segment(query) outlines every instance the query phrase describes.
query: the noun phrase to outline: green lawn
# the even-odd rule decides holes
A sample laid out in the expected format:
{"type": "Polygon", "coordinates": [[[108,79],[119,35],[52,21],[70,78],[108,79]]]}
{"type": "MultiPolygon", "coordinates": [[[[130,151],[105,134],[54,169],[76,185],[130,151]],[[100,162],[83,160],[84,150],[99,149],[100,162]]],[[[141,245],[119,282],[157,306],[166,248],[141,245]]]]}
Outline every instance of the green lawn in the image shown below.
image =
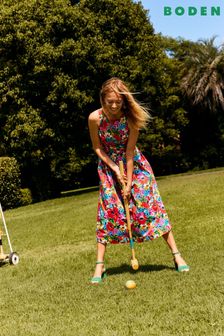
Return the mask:
{"type": "MultiPolygon", "coordinates": [[[[85,336],[89,335],[110,336],[134,335],[147,336],[172,336],[177,335],[202,336],[224,336],[224,222],[224,170],[189,175],[171,176],[158,180],[160,191],[171,221],[178,246],[191,268],[189,273],[179,274],[175,271],[171,255],[162,238],[149,243],[135,245],[140,268],[136,274],[132,271],[130,265],[130,249],[128,245],[108,246],[106,261],[109,275],[103,284],[95,286],[89,284],[89,280],[93,273],[95,260],[95,226],[97,199],[97,191],[75,196],[52,200],[4,212],[13,247],[19,254],[21,259],[17,266],[5,265],[0,268],[0,280],[1,336],[27,336],[31,335],[46,336],[85,336]],[[124,283],[130,279],[136,280],[137,288],[133,290],[125,290],[124,283]]],[[[8,250],[6,243],[3,251],[8,250]]]]}

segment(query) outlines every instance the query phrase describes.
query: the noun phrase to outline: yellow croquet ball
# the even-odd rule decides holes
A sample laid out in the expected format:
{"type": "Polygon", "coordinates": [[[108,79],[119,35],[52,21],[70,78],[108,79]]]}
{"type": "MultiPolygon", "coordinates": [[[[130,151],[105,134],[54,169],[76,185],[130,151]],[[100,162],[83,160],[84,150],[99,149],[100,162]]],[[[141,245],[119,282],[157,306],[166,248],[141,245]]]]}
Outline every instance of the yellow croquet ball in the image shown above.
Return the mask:
{"type": "Polygon", "coordinates": [[[128,280],[125,285],[126,288],[128,289],[132,289],[136,288],[136,284],[135,281],[131,280],[128,280]]]}

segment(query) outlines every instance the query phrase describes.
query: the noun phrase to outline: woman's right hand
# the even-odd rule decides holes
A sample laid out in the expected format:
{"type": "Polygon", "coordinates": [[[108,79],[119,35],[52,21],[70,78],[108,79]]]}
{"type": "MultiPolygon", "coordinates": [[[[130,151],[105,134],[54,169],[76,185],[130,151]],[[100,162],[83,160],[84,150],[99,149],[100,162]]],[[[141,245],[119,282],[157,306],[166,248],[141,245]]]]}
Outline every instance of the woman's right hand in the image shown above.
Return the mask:
{"type": "Polygon", "coordinates": [[[123,187],[123,185],[126,185],[127,183],[127,178],[125,174],[123,176],[120,171],[119,166],[118,165],[115,170],[116,177],[120,185],[123,187]]]}

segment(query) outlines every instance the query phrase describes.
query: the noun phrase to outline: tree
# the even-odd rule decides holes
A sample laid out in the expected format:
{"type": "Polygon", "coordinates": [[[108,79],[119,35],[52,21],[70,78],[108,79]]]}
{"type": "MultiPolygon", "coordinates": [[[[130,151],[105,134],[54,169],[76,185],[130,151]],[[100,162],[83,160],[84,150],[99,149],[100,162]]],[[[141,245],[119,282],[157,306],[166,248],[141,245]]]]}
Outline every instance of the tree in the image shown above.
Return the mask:
{"type": "Polygon", "coordinates": [[[215,37],[210,38],[212,39],[204,40],[200,40],[192,46],[185,58],[185,71],[181,85],[187,97],[191,100],[193,105],[200,105],[213,112],[220,108],[224,111],[224,44],[219,47],[214,45],[215,37]]]}
{"type": "MultiPolygon", "coordinates": [[[[146,10],[138,3],[128,0],[83,0],[79,2],[59,0],[51,2],[44,0],[3,0],[0,11],[1,28],[0,37],[0,114],[1,128],[0,139],[4,146],[1,150],[12,156],[16,157],[20,165],[23,186],[28,186],[37,200],[51,197],[58,190],[93,184],[97,182],[95,167],[96,159],[91,147],[87,126],[87,115],[99,106],[99,90],[103,82],[111,76],[120,77],[127,82],[131,89],[141,93],[136,97],[152,108],[152,114],[156,115],[161,125],[165,123],[166,127],[160,132],[161,140],[153,145],[155,153],[157,145],[165,149],[159,152],[169,160],[169,156],[176,143],[185,121],[178,97],[177,78],[172,79],[171,71],[173,64],[166,56],[161,45],[161,38],[155,35],[146,10]]],[[[152,126],[157,130],[154,123],[149,129],[142,141],[147,153],[153,139],[152,126]]]]}
{"type": "Polygon", "coordinates": [[[189,164],[189,168],[208,168],[223,165],[224,157],[224,60],[224,44],[219,47],[215,46],[215,37],[207,40],[200,40],[197,42],[193,42],[181,40],[172,42],[172,56],[180,62],[181,86],[184,95],[183,106],[188,112],[189,124],[184,130],[182,139],[183,145],[183,152],[189,164]]]}
{"type": "MultiPolygon", "coordinates": [[[[77,5],[71,6],[69,1],[55,1],[50,4],[46,1],[25,0],[21,1],[4,1],[0,11],[2,26],[0,38],[1,59],[0,86],[1,108],[0,116],[2,128],[2,140],[8,153],[18,158],[22,172],[23,183],[28,184],[38,200],[50,197],[52,186],[56,185],[54,177],[58,177],[60,169],[68,163],[71,157],[70,153],[76,146],[77,156],[77,162],[79,162],[79,153],[84,147],[83,143],[86,136],[86,120],[84,112],[87,106],[93,102],[94,79],[99,68],[93,66],[96,62],[96,51],[101,50],[100,57],[107,59],[108,51],[103,44],[95,23],[95,19],[86,9],[81,10],[77,5]]],[[[74,173],[81,170],[79,166],[78,171],[75,167],[74,173]]]]}

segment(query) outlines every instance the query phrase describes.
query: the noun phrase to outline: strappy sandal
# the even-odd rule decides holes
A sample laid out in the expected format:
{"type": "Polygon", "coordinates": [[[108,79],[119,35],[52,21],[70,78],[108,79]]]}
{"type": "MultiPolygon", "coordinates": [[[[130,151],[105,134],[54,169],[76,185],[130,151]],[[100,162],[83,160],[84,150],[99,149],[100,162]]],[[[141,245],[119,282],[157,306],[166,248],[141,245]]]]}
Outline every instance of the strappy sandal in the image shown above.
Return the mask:
{"type": "Polygon", "coordinates": [[[178,265],[176,261],[176,256],[181,256],[180,252],[178,251],[176,252],[174,252],[172,253],[174,262],[175,268],[177,272],[188,272],[190,269],[191,268],[187,265],[178,265]]]}
{"type": "MultiPolygon", "coordinates": [[[[105,279],[107,277],[106,270],[104,267],[103,273],[102,271],[101,277],[92,277],[90,281],[92,285],[93,284],[98,284],[102,282],[104,278],[105,279]]],[[[96,265],[99,264],[104,264],[104,262],[102,261],[98,261],[97,260],[96,265]]]]}

